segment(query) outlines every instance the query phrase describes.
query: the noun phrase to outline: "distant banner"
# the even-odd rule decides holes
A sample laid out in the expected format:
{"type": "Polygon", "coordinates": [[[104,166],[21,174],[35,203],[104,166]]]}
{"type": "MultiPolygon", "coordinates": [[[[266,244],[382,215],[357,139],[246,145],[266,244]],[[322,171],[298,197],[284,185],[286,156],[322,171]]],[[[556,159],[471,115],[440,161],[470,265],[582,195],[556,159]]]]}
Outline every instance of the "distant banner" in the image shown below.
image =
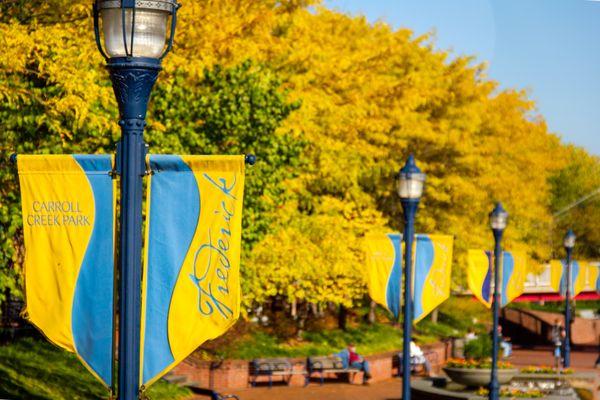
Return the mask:
{"type": "Polygon", "coordinates": [[[527,259],[525,254],[511,251],[511,252],[503,252],[502,286],[501,293],[501,307],[504,307],[522,294],[523,294],[527,273],[527,259]]]}
{"type": "Polygon", "coordinates": [[[421,234],[416,236],[416,240],[414,284],[414,322],[416,323],[425,317],[448,298],[450,294],[451,271],[453,252],[453,237],[444,235],[427,235],[421,234]]]}
{"type": "Polygon", "coordinates": [[[239,269],[241,245],[241,221],[245,171],[244,156],[195,156],[151,155],[148,160],[152,171],[148,202],[148,221],[143,289],[142,322],[142,384],[148,386],[166,373],[206,341],[218,337],[228,330],[240,316],[240,286],[239,269]]]}
{"type": "Polygon", "coordinates": [[[467,277],[467,281],[469,289],[478,300],[488,308],[491,308],[492,300],[491,281],[492,283],[492,261],[491,252],[483,250],[468,250],[467,277]]]}
{"type": "Polygon", "coordinates": [[[108,387],[112,384],[113,292],[114,269],[115,199],[114,182],[110,175],[112,168],[112,158],[108,155],[19,155],[17,160],[22,198],[22,208],[25,250],[25,272],[26,318],[33,324],[53,343],[69,351],[74,352],[95,377],[108,387]]]}
{"type": "MultiPolygon", "coordinates": [[[[489,251],[479,250],[469,250],[468,255],[468,261],[467,276],[468,286],[474,296],[488,308],[491,308],[493,297],[493,253],[489,251]]],[[[524,286],[527,274],[527,260],[524,254],[516,252],[503,252],[502,265],[502,271],[500,271],[500,280],[501,284],[500,291],[501,299],[500,304],[503,308],[524,292],[524,286]]]]}
{"type": "Polygon", "coordinates": [[[373,300],[387,309],[398,319],[400,312],[401,282],[402,278],[402,235],[398,234],[381,234],[379,235],[373,235],[366,238],[368,281],[369,294],[373,300]]]}
{"type": "Polygon", "coordinates": [[[587,285],[587,281],[589,268],[590,264],[586,261],[578,261],[580,271],[574,283],[574,293],[578,294],[582,292],[586,289],[587,285]]]}
{"type": "MultiPolygon", "coordinates": [[[[562,296],[566,296],[567,280],[567,275],[566,260],[551,260],[550,264],[551,268],[551,287],[562,296]]],[[[583,291],[586,285],[586,279],[585,268],[587,267],[587,263],[583,262],[573,261],[571,263],[571,273],[570,288],[571,296],[574,297],[583,291]]]]}

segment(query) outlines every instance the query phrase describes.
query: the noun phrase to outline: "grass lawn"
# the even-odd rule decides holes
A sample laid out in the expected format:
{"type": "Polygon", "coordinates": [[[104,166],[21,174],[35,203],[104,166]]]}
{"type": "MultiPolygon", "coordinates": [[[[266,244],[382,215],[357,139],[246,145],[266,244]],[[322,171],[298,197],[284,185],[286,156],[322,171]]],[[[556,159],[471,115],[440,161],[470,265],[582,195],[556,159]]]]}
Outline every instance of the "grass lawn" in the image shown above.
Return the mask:
{"type": "MultiPolygon", "coordinates": [[[[0,398],[14,400],[63,400],[99,400],[108,398],[108,392],[87,370],[74,355],[58,348],[43,340],[26,338],[4,346],[0,346],[0,398]]],[[[189,398],[192,393],[186,389],[162,382],[158,382],[151,387],[148,392],[149,398],[153,400],[166,399],[173,400],[189,398]]]]}
{"type": "MultiPolygon", "coordinates": [[[[337,329],[335,325],[318,325],[304,331],[300,336],[278,336],[272,328],[264,327],[255,323],[241,322],[220,338],[203,346],[194,355],[201,359],[239,359],[248,360],[265,357],[301,357],[333,354],[343,349],[350,343],[355,343],[360,354],[367,355],[402,349],[402,333],[401,324],[391,324],[389,313],[379,308],[377,314],[377,323],[371,325],[364,322],[362,317],[368,310],[362,310],[349,322],[346,330],[337,329]]],[[[413,327],[413,337],[423,344],[433,343],[445,338],[464,336],[468,328],[475,327],[480,333],[487,332],[486,324],[490,318],[491,312],[478,302],[466,297],[452,297],[440,307],[438,320],[435,324],[428,316],[413,327]]]]}

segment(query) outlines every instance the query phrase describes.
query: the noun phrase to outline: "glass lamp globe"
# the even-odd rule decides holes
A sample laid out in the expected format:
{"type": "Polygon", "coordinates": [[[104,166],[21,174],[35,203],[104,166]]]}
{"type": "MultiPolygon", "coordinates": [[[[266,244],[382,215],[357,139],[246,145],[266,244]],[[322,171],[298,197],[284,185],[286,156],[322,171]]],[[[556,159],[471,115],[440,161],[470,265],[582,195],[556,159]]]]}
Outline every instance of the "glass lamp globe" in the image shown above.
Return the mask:
{"type": "Polygon", "coordinates": [[[167,31],[168,21],[178,6],[174,0],[149,1],[145,0],[99,0],[98,5],[104,38],[105,49],[107,54],[110,58],[131,56],[132,57],[160,58],[163,53],[167,38],[167,31]]]}
{"type": "Polygon", "coordinates": [[[410,155],[405,164],[400,171],[397,180],[397,192],[401,199],[418,200],[422,195],[426,176],[416,165],[413,155],[410,155]]]}
{"type": "Polygon", "coordinates": [[[489,215],[490,226],[494,230],[503,230],[506,228],[508,220],[508,214],[499,201],[495,207],[493,211],[489,215]]]}
{"type": "Polygon", "coordinates": [[[569,230],[566,234],[564,238],[564,242],[563,243],[565,248],[570,249],[574,248],[576,240],[576,236],[572,230],[569,230]]]}

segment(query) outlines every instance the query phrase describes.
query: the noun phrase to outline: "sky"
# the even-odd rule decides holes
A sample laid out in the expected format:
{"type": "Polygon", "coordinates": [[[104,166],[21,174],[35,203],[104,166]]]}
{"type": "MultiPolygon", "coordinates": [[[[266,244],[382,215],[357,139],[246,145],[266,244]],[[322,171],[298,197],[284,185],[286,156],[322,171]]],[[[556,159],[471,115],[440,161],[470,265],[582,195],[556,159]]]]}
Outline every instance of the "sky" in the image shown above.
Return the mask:
{"type": "Polygon", "coordinates": [[[435,32],[437,49],[450,50],[456,55],[473,55],[480,61],[485,61],[489,64],[488,76],[500,82],[502,88],[525,89],[537,104],[539,112],[545,117],[551,131],[562,137],[564,141],[584,147],[590,152],[600,156],[600,0],[325,0],[324,5],[354,15],[364,15],[371,21],[384,21],[395,28],[408,27],[417,35],[429,32],[435,32]]]}

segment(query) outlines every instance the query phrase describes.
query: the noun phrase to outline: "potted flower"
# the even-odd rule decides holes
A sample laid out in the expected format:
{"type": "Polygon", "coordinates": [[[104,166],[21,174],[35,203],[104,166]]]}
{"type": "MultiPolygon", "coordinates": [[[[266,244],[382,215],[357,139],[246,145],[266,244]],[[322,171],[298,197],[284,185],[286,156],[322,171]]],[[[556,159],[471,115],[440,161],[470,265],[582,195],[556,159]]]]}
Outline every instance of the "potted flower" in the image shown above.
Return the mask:
{"type": "Polygon", "coordinates": [[[554,375],[556,374],[569,375],[573,373],[572,369],[568,368],[557,370],[556,368],[548,366],[529,366],[521,369],[521,373],[526,374],[535,374],[554,375]]]}
{"type": "MultiPolygon", "coordinates": [[[[446,374],[454,382],[470,387],[474,387],[489,386],[491,379],[491,355],[492,351],[491,340],[488,335],[483,335],[478,338],[469,342],[465,346],[465,359],[449,359],[443,369],[446,374]]],[[[499,384],[507,384],[519,371],[507,362],[497,362],[499,384]]]]}

